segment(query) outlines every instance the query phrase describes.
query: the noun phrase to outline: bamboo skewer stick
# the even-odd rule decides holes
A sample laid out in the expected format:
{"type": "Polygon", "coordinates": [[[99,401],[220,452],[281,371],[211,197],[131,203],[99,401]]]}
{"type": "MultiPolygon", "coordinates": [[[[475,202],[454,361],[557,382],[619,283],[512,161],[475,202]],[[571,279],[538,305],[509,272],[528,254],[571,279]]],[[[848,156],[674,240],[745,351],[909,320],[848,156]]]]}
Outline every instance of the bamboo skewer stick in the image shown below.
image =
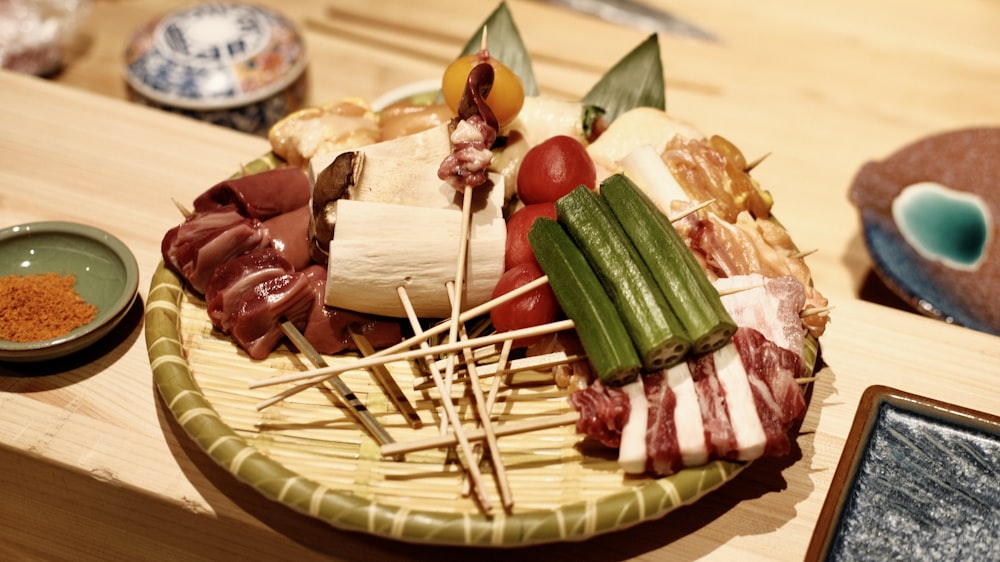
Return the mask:
{"type": "MultiPolygon", "coordinates": [[[[498,394],[502,377],[510,372],[507,367],[509,356],[513,346],[513,340],[506,340],[503,344],[500,356],[495,368],[494,378],[491,387],[487,400],[486,407],[488,412],[492,415],[492,410],[498,394]]],[[[484,375],[480,371],[480,376],[484,375]]]]}
{"type": "MultiPolygon", "coordinates": [[[[330,386],[333,392],[344,404],[348,405],[360,422],[373,436],[381,444],[393,443],[394,439],[341,379],[337,378],[330,381],[330,386]]],[[[289,321],[285,320],[281,322],[281,330],[317,369],[328,365],[323,358],[294,325],[289,321]]]]}
{"type": "MultiPolygon", "coordinates": [[[[567,425],[575,423],[579,417],[578,412],[569,412],[569,413],[518,422],[513,422],[494,425],[494,432],[496,436],[501,437],[567,425]]],[[[385,456],[393,456],[421,450],[452,446],[457,442],[454,432],[449,434],[404,442],[398,442],[381,446],[381,453],[385,456]]],[[[466,430],[465,437],[471,441],[482,441],[485,437],[485,433],[482,428],[466,430]]]]}
{"type": "MultiPolygon", "coordinates": [[[[492,412],[500,386],[500,382],[504,374],[504,367],[507,363],[510,352],[513,344],[513,340],[507,340],[503,344],[495,375],[488,395],[486,399],[485,409],[488,417],[487,422],[492,426],[492,412]]],[[[463,495],[468,496],[471,491],[471,481],[466,479],[464,484],[463,495]]],[[[481,462],[483,455],[481,444],[477,443],[474,449],[478,457],[478,461],[481,462]]],[[[494,459],[495,463],[500,459],[494,459]]]]}
{"type": "Polygon", "coordinates": [[[789,255],[789,258],[796,259],[801,259],[813,254],[817,252],[817,249],[810,249],[812,250],[800,251],[789,255]]]}
{"type": "Polygon", "coordinates": [[[668,219],[671,223],[676,222],[709,206],[715,203],[716,199],[708,199],[710,200],[703,201],[685,209],[676,214],[668,216],[668,219]]]}
{"type": "Polygon", "coordinates": [[[823,307],[807,308],[802,310],[799,314],[800,318],[804,318],[815,315],[826,314],[833,310],[836,307],[832,306],[825,306],[823,307]]]}
{"type": "MultiPolygon", "coordinates": [[[[521,358],[506,362],[506,368],[501,367],[502,363],[498,361],[496,364],[479,365],[477,369],[478,374],[482,378],[497,374],[502,368],[503,374],[508,375],[528,370],[545,370],[560,365],[587,359],[584,354],[570,354],[560,351],[547,354],[521,358]]],[[[414,390],[421,390],[432,387],[434,383],[425,376],[415,379],[414,390]]]]}
{"type": "MultiPolygon", "coordinates": [[[[461,227],[459,238],[459,247],[453,285],[456,289],[450,292],[451,297],[452,311],[448,332],[447,344],[453,344],[457,342],[460,323],[459,318],[461,313],[462,303],[461,293],[464,289],[471,223],[471,213],[473,188],[467,185],[463,192],[461,227]]],[[[450,395],[455,366],[455,353],[449,353],[444,378],[444,391],[450,395]]],[[[442,432],[446,431],[448,420],[444,417],[441,428],[442,432]]]]}
{"type": "Polygon", "coordinates": [[[726,296],[742,292],[765,287],[764,285],[759,283],[757,284],[752,284],[744,286],[734,287],[725,289],[717,290],[720,297],[726,296]]]}
{"type": "MultiPolygon", "coordinates": [[[[478,348],[473,351],[473,356],[477,363],[482,362],[494,357],[497,357],[499,353],[499,349],[498,345],[491,345],[478,348]]],[[[444,368],[446,361],[445,359],[438,359],[434,361],[440,368],[444,368]]],[[[465,365],[464,359],[459,358],[456,367],[463,366],[465,365]]]]}
{"type": "MultiPolygon", "coordinates": [[[[385,394],[397,409],[404,417],[408,425],[415,429],[422,427],[423,423],[418,414],[391,374],[384,365],[375,365],[370,368],[370,372],[385,394]]],[[[374,350],[367,338],[352,325],[348,331],[359,352],[365,356],[373,354],[374,350]]],[[[338,377],[332,380],[340,380],[338,377]]]]}
{"type": "MultiPolygon", "coordinates": [[[[465,356],[469,373],[468,381],[473,395],[473,400],[476,411],[485,432],[485,440],[493,465],[502,504],[506,512],[510,512],[513,506],[513,501],[509,484],[492,424],[491,417],[476,369],[476,364],[471,348],[466,347],[462,351],[465,356]]],[[[450,298],[455,302],[459,302],[456,287],[449,283],[447,287],[450,298]]],[[[458,326],[458,333],[461,340],[468,341],[464,326],[458,326]]],[[[446,385],[445,390],[450,392],[450,388],[446,385]]],[[[478,463],[478,457],[472,460],[478,463]]],[[[455,364],[451,363],[452,370],[455,364]]],[[[505,340],[509,342],[513,340],[505,340]]]]}
{"type": "Polygon", "coordinates": [[[368,368],[374,365],[397,361],[403,361],[433,355],[459,351],[466,347],[476,347],[503,342],[508,339],[517,339],[543,335],[574,328],[573,320],[562,320],[543,325],[484,336],[453,344],[445,344],[430,346],[425,349],[413,349],[391,355],[376,354],[345,364],[296,373],[292,373],[250,382],[248,387],[255,388],[306,380],[311,386],[349,370],[368,368]]]}
{"type": "Polygon", "coordinates": [[[768,157],[772,153],[768,152],[751,162],[746,164],[743,171],[748,173],[754,169],[768,157]]]}
{"type": "MultiPolygon", "coordinates": [[[[516,298],[547,283],[549,278],[544,276],[496,298],[463,312],[459,317],[460,322],[464,322],[482,315],[488,312],[493,308],[516,298]]],[[[448,323],[442,323],[434,326],[392,346],[383,349],[365,358],[366,359],[389,356],[396,354],[427,341],[431,337],[441,334],[448,329],[448,323]]],[[[306,390],[326,380],[331,376],[337,376],[340,372],[330,375],[317,375],[299,385],[285,390],[257,404],[256,409],[261,410],[298,393],[306,390]]],[[[266,382],[262,384],[251,382],[248,388],[254,388],[271,384],[279,384],[266,382]]],[[[353,365],[344,369],[362,368],[366,366],[353,365]]],[[[385,359],[382,363],[392,361],[396,359],[385,359]]],[[[298,381],[310,377],[299,377],[298,381]]]]}
{"type": "MultiPolygon", "coordinates": [[[[548,283],[548,276],[543,276],[535,280],[489,301],[453,316],[452,322],[439,324],[408,339],[370,355],[365,360],[388,356],[409,348],[445,331],[451,331],[456,322],[463,322],[489,312],[493,308],[518,297],[548,283]]],[[[342,372],[335,370],[321,372],[317,371],[309,373],[315,376],[300,385],[286,390],[259,404],[257,409],[262,409],[308,388],[342,372]]],[[[715,200],[711,198],[669,218],[673,222],[712,204],[715,200]]],[[[250,383],[250,388],[308,379],[308,376],[298,376],[289,380],[267,379],[250,383]]],[[[410,359],[416,356],[406,356],[406,351],[396,355],[398,360],[410,359]]],[[[451,348],[444,348],[435,350],[444,353],[450,353],[451,348]]],[[[362,368],[370,365],[357,364],[352,368],[362,368]]],[[[490,340],[492,344],[502,342],[504,337],[499,340],[490,340]]],[[[465,195],[464,200],[470,199],[472,195],[465,195]]],[[[480,341],[480,337],[469,341],[480,341]]],[[[466,206],[463,200],[463,214],[466,206]]],[[[347,367],[342,370],[348,370],[353,367],[347,367]]],[[[465,223],[463,218],[463,228],[465,223]]]]}
{"type": "MultiPolygon", "coordinates": [[[[444,381],[438,368],[432,362],[431,370],[434,381],[440,391],[442,406],[445,411],[445,417],[449,418],[453,429],[451,435],[455,442],[448,446],[459,445],[463,456],[466,461],[467,469],[472,486],[483,510],[487,512],[491,511],[492,505],[484,490],[482,483],[482,476],[476,456],[462,426],[450,394],[444,392],[444,381]]],[[[400,286],[396,289],[413,330],[418,333],[422,330],[418,319],[404,287],[400,286]]],[[[430,350],[430,346],[425,341],[421,343],[422,351],[430,350]]]]}

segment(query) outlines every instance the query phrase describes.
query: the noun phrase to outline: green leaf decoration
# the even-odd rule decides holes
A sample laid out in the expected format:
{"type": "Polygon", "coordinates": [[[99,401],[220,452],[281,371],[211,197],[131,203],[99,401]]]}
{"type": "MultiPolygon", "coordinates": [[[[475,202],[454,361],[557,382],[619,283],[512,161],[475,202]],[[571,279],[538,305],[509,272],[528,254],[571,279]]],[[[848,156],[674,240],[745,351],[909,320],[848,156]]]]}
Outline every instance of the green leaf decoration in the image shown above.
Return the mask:
{"type": "Polygon", "coordinates": [[[623,58],[604,75],[583,98],[584,103],[597,106],[604,110],[604,118],[609,123],[622,113],[636,107],[651,107],[662,110],[666,109],[665,94],[665,83],[658,39],[657,34],[652,34],[623,58]]]}
{"type": "Polygon", "coordinates": [[[514,72],[521,80],[526,96],[538,96],[539,90],[529,55],[506,3],[502,1],[498,6],[480,26],[461,52],[460,56],[478,53],[481,49],[483,29],[487,29],[487,47],[492,57],[500,61],[514,72]]]}

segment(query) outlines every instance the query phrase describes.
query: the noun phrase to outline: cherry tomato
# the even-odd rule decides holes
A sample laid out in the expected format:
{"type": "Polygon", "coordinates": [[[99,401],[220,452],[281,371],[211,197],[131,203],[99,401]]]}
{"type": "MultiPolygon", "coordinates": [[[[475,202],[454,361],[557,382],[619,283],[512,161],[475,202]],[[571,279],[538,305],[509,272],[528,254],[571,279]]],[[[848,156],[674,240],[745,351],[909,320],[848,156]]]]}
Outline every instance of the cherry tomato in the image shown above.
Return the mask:
{"type": "Polygon", "coordinates": [[[530,149],[523,158],[517,174],[517,193],[520,199],[527,204],[555,201],[582,184],[593,190],[596,184],[596,169],[593,161],[580,142],[570,136],[558,135],[546,140],[530,149]]]}
{"type": "Polygon", "coordinates": [[[494,83],[486,99],[487,104],[493,111],[501,127],[513,121],[519,113],[524,101],[524,91],[520,80],[514,72],[495,58],[490,57],[488,51],[483,50],[476,54],[463,56],[455,60],[446,68],[442,80],[442,94],[447,105],[457,114],[459,103],[464,92],[469,74],[474,66],[487,61],[494,69],[494,83]]]}
{"type": "Polygon", "coordinates": [[[510,270],[513,266],[523,263],[532,263],[537,264],[533,251],[527,238],[527,234],[535,220],[540,217],[557,218],[554,202],[545,202],[525,206],[518,210],[510,216],[507,222],[507,232],[505,256],[505,268],[510,270]]]}
{"type": "MultiPolygon", "coordinates": [[[[490,314],[492,323],[498,332],[503,332],[546,324],[558,319],[561,314],[561,309],[549,285],[546,284],[519,297],[493,308],[490,314]]],[[[506,271],[499,280],[493,292],[493,299],[544,276],[540,267],[533,263],[522,263],[506,271]]],[[[542,336],[518,339],[513,343],[517,347],[526,347],[539,340],[542,336]]]]}

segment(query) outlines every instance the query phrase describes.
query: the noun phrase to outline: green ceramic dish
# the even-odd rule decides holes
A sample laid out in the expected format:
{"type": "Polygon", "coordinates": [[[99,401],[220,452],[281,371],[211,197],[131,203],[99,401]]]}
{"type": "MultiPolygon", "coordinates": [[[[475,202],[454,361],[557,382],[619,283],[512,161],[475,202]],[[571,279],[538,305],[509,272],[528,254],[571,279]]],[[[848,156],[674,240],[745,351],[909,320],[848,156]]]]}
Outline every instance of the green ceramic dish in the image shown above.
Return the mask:
{"type": "Polygon", "coordinates": [[[137,295],[139,273],[135,257],[125,244],[110,234],[91,226],[68,222],[50,221],[17,225],[0,230],[0,276],[54,273],[62,275],[74,274],[76,278],[76,290],[85,301],[96,306],[98,310],[94,320],[64,336],[42,341],[22,343],[0,340],[0,361],[25,362],[58,358],[87,347],[102,338],[118,324],[127,312],[137,295]]]}

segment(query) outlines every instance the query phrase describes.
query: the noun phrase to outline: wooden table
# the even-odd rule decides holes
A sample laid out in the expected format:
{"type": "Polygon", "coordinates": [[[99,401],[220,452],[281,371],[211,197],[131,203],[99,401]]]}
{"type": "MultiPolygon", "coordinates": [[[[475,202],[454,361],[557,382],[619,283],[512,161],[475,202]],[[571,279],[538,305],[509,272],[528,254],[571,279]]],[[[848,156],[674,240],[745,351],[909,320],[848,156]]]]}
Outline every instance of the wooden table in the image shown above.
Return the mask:
{"type": "MultiPolygon", "coordinates": [[[[776,212],[802,247],[820,250],[809,259],[817,285],[832,300],[834,319],[822,341],[825,362],[792,457],[759,462],[721,490],[660,520],[582,543],[545,546],[516,552],[526,559],[802,559],[862,393],[871,384],[883,384],[979,410],[997,413],[1000,338],[956,327],[860,298],[872,286],[868,262],[845,191],[858,166],[918,137],[946,129],[1000,122],[999,5],[988,0],[847,2],[818,5],[779,0],[752,3],[676,0],[657,3],[719,36],[719,43],[662,35],[670,112],[735,142],[750,157],[773,153],[754,175],[775,194],[776,212]]],[[[140,301],[117,332],[75,361],[38,365],[0,364],[0,559],[387,559],[476,557],[503,560],[513,553],[420,547],[337,531],[267,500],[235,480],[190,443],[157,398],[146,354],[140,301]]],[[[139,260],[143,298],[159,259],[159,240],[178,219],[170,198],[186,201],[268,148],[267,141],[126,103],[120,76],[122,51],[133,29],[179,1],[97,1],[64,73],[49,81],[0,72],[0,226],[42,220],[70,220],[96,225],[124,239],[139,260]]],[[[326,3],[268,1],[303,27],[312,58],[312,102],[352,95],[375,96],[393,86],[436,76],[493,5],[432,0],[416,11],[404,0],[326,3]]],[[[606,68],[645,37],[645,32],[596,21],[536,2],[513,1],[509,4],[534,59],[543,90],[550,95],[580,97],[606,68]]]]}

